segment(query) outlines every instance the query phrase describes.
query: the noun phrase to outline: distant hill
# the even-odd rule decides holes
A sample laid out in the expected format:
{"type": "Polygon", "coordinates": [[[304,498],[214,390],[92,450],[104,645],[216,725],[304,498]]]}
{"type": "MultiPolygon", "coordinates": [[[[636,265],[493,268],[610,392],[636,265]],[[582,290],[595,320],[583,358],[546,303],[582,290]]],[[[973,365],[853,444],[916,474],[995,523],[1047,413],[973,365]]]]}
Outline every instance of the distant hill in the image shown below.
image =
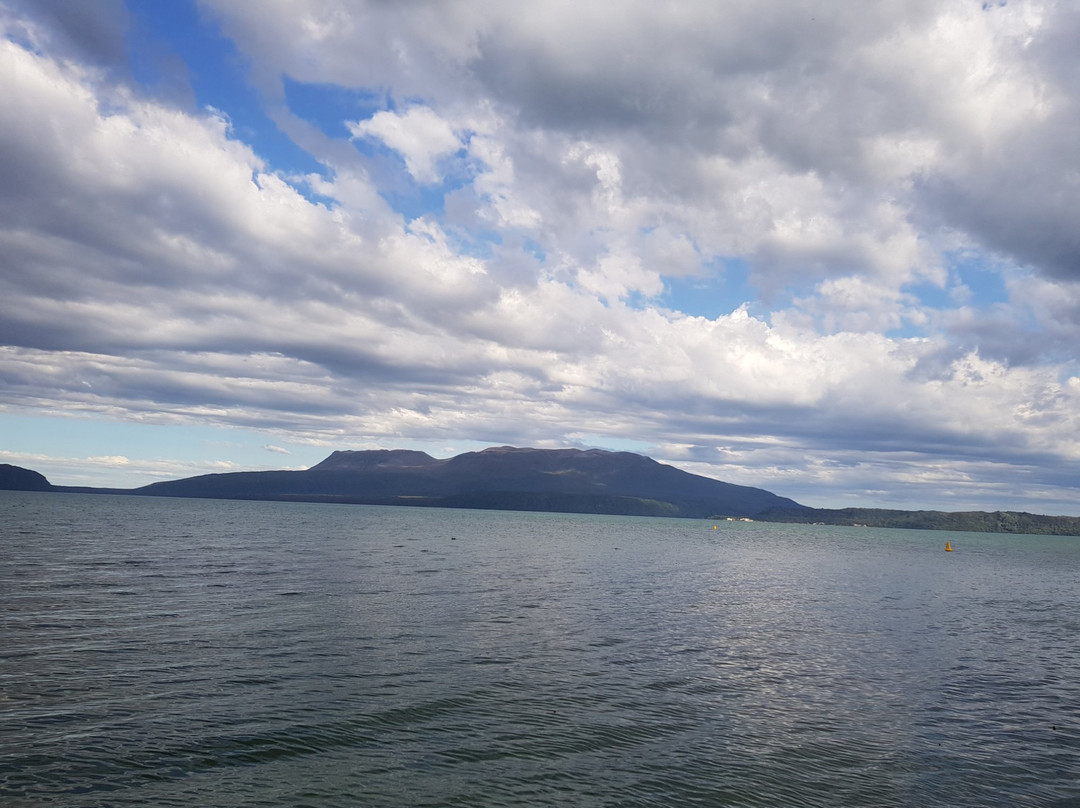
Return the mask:
{"type": "Polygon", "coordinates": [[[414,505],[468,508],[691,517],[703,518],[716,513],[748,517],[771,508],[799,509],[804,506],[761,489],[735,485],[691,474],[634,453],[576,449],[548,450],[509,447],[495,447],[439,461],[423,452],[401,450],[337,451],[309,470],[221,473],[156,483],[131,492],[140,495],[414,505]]]}
{"type": "Polygon", "coordinates": [[[52,486],[44,476],[35,471],[8,464],[0,464],[0,490],[45,491],[52,490],[52,486]]]}
{"type": "Polygon", "coordinates": [[[796,510],[785,509],[769,510],[757,515],[756,520],[789,523],[820,524],[998,533],[1080,536],[1080,517],[1051,516],[1009,511],[975,512],[911,511],[900,510],[853,508],[831,510],[826,509],[801,508],[796,510]]]}
{"type": "Polygon", "coordinates": [[[502,446],[443,459],[409,450],[337,451],[307,471],[268,471],[213,474],[156,483],[136,489],[117,489],[55,486],[36,471],[0,463],[0,490],[100,493],[152,496],[395,505],[704,518],[734,517],[773,522],[1080,536],[1080,517],[1048,516],[1018,512],[945,512],[851,508],[834,510],[810,508],[762,489],[735,485],[689,473],[633,453],[575,449],[545,450],[502,446]]]}

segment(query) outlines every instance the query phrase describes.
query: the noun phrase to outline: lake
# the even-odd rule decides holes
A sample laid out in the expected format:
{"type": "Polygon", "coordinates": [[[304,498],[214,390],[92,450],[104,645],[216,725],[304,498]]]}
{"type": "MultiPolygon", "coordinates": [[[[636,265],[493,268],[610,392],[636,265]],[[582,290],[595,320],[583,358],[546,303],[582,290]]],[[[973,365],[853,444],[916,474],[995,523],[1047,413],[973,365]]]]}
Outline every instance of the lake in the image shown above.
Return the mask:
{"type": "Polygon", "coordinates": [[[26,806],[835,806],[1080,806],[1080,539],[627,517],[0,492],[0,806],[26,806]]]}

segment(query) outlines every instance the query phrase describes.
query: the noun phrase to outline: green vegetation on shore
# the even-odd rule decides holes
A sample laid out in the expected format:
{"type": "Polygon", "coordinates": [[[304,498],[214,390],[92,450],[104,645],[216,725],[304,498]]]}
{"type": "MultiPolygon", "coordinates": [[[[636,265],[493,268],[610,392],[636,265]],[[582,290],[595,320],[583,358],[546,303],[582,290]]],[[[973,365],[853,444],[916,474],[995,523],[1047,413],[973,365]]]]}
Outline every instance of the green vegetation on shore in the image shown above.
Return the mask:
{"type": "Polygon", "coordinates": [[[1050,516],[1010,511],[970,512],[915,511],[857,508],[835,509],[800,509],[771,509],[755,516],[756,521],[810,524],[842,525],[975,532],[1075,536],[1080,536],[1080,517],[1050,516]]]}

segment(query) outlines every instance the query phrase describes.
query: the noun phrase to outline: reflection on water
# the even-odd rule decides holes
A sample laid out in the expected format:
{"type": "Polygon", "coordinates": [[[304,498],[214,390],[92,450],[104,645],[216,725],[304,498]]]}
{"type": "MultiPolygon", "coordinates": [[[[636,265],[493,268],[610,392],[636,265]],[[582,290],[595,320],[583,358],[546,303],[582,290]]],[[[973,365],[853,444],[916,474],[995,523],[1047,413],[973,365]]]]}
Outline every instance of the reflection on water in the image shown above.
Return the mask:
{"type": "Polygon", "coordinates": [[[561,805],[588,806],[957,806],[1080,805],[1079,539],[951,534],[952,554],[939,533],[753,524],[567,515],[173,500],[0,492],[0,525],[5,563],[0,578],[0,805],[333,806],[561,805]]]}

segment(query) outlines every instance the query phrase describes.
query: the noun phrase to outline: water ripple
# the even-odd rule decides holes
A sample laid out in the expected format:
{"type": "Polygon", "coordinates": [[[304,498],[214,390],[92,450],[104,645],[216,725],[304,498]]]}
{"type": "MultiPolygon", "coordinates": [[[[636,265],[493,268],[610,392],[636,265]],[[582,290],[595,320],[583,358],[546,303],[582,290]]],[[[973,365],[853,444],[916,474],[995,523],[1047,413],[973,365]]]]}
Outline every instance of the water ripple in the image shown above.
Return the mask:
{"type": "Polygon", "coordinates": [[[735,524],[717,532],[692,521],[18,494],[4,495],[0,526],[7,566],[0,574],[0,804],[16,808],[116,806],[676,806],[1080,806],[1080,651],[1075,642],[1080,554],[1075,545],[1047,539],[1034,553],[992,537],[965,536],[965,552],[942,564],[938,536],[902,532],[735,524]]]}

